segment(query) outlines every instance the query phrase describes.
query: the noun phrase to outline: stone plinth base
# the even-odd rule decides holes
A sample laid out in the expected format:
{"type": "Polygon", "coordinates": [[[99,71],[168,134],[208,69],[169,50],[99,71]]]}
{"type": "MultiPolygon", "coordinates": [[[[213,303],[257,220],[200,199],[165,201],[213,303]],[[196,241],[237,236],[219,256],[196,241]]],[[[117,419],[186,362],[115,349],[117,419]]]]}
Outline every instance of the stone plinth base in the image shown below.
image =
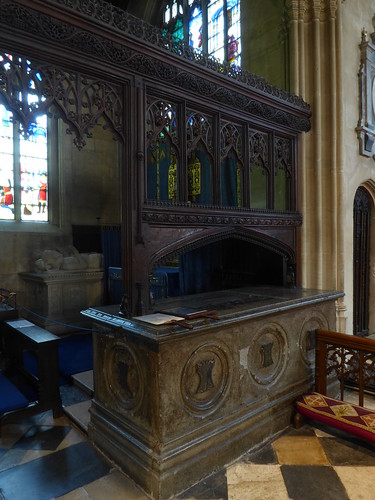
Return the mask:
{"type": "Polygon", "coordinates": [[[104,274],[102,270],[91,270],[64,271],[60,270],[51,272],[31,273],[21,273],[22,278],[26,281],[26,295],[27,307],[32,312],[22,311],[22,315],[27,317],[33,322],[54,333],[68,333],[73,330],[67,325],[78,326],[89,326],[89,322],[79,313],[83,308],[102,305],[104,292],[104,274]]]}
{"type": "Polygon", "coordinates": [[[83,311],[84,315],[93,319],[99,331],[94,334],[94,397],[88,434],[95,443],[154,498],[170,498],[263,443],[290,425],[296,397],[313,386],[314,343],[313,332],[316,328],[335,328],[335,303],[338,293],[259,288],[199,295],[188,303],[182,299],[167,302],[162,308],[190,307],[196,310],[215,308],[219,319],[202,318],[189,321],[193,330],[176,325],[153,326],[137,319],[127,320],[117,315],[117,308],[105,307],[83,311]]]}

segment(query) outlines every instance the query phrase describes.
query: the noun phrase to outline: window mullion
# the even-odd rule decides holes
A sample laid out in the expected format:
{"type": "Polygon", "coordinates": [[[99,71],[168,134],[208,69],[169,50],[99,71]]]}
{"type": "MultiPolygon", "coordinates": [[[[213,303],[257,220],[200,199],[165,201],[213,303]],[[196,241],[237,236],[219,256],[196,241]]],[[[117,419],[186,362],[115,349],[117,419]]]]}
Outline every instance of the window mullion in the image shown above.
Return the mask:
{"type": "Polygon", "coordinates": [[[209,0],[202,0],[201,6],[202,10],[202,49],[203,53],[208,53],[208,4],[209,0]]]}
{"type": "Polygon", "coordinates": [[[228,25],[227,4],[227,0],[223,0],[223,12],[224,16],[223,21],[224,34],[223,41],[223,49],[224,56],[223,58],[224,62],[228,62],[228,25]]]}

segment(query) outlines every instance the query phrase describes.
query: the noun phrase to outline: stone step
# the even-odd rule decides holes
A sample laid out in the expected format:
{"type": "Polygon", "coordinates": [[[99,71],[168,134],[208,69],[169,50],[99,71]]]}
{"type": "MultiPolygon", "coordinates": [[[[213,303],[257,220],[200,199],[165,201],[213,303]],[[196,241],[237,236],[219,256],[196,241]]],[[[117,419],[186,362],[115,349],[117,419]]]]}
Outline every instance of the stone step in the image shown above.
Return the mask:
{"type": "Polygon", "coordinates": [[[93,371],[94,370],[90,370],[84,372],[78,373],[71,376],[71,377],[73,384],[80,388],[83,392],[87,393],[90,397],[92,397],[94,392],[93,371]]]}
{"type": "Polygon", "coordinates": [[[68,406],[63,407],[64,412],[83,432],[88,433],[88,426],[90,419],[90,415],[89,410],[91,406],[91,399],[86,401],[81,402],[68,406]]]}

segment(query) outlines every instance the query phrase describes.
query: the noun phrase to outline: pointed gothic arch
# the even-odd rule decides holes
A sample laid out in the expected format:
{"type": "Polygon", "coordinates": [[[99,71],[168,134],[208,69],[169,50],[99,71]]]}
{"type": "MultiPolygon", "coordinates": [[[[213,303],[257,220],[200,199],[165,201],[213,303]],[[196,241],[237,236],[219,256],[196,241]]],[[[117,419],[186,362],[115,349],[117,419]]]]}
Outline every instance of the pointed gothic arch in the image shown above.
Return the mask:
{"type": "Polygon", "coordinates": [[[371,281],[371,260],[370,256],[371,240],[371,214],[373,211],[374,203],[369,191],[364,186],[360,186],[357,190],[354,198],[353,215],[353,334],[361,336],[368,336],[370,327],[370,292],[373,287],[371,281]]]}

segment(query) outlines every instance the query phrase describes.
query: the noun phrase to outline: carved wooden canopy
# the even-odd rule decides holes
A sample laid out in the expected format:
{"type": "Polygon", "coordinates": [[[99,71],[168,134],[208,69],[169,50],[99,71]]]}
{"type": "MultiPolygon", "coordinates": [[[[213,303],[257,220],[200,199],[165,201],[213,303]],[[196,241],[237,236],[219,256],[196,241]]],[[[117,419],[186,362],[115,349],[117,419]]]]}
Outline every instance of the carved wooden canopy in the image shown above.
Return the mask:
{"type": "Polygon", "coordinates": [[[302,220],[297,204],[298,134],[310,130],[310,108],[301,98],[274,86],[248,71],[225,64],[196,51],[153,26],[102,0],[0,0],[0,54],[2,58],[0,73],[0,98],[19,120],[26,134],[35,114],[49,112],[62,117],[78,148],[83,148],[95,125],[109,127],[114,137],[124,145],[124,153],[120,169],[123,176],[122,238],[123,290],[130,314],[147,309],[149,276],[156,263],[163,263],[167,257],[225,239],[249,243],[271,251],[285,262],[284,281],[295,283],[296,267],[296,231],[302,220]],[[266,177],[268,184],[265,205],[252,205],[251,178],[254,174],[261,184],[266,177]],[[159,196],[159,186],[153,190],[148,187],[154,160],[154,166],[165,168],[165,196],[159,196]],[[235,203],[223,200],[223,167],[231,170],[235,203]],[[194,174],[205,167],[209,175],[209,196],[199,198],[203,180],[192,186],[194,174]],[[281,208],[274,202],[280,179],[287,185],[286,202],[281,208]],[[32,105],[23,99],[31,85],[39,98],[32,105]]]}

